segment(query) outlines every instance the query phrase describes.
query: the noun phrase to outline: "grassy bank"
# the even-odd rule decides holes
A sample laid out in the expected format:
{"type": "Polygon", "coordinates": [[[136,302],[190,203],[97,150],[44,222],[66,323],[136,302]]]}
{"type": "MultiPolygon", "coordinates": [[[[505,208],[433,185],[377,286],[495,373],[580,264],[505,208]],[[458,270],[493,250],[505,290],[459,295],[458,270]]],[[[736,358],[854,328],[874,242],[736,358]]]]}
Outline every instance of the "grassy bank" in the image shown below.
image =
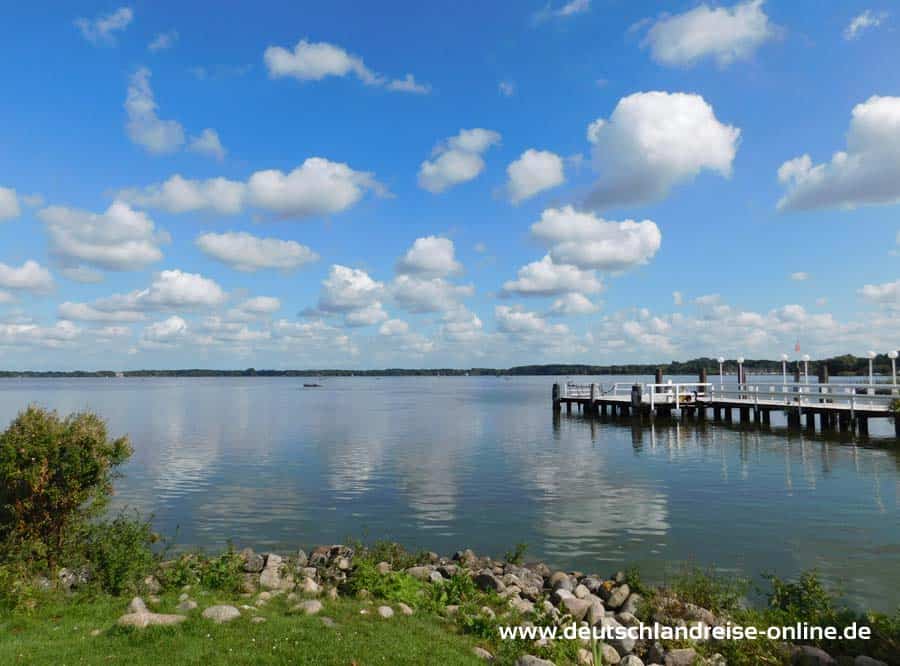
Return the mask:
{"type": "MultiPolygon", "coordinates": [[[[474,638],[458,633],[452,624],[426,612],[383,619],[362,601],[343,599],[325,601],[321,613],[312,617],[290,612],[290,602],[277,598],[255,611],[241,610],[242,618],[226,624],[217,624],[200,616],[199,610],[192,612],[184,623],[177,626],[134,629],[116,626],[116,620],[124,611],[129,599],[109,596],[88,596],[42,602],[33,612],[6,613],[0,616],[0,664],[121,664],[157,666],[161,664],[359,664],[433,664],[436,654],[443,665],[483,664],[473,653],[474,638]],[[333,619],[334,626],[326,626],[322,617],[333,619]],[[250,622],[252,617],[266,618],[263,623],[250,622]]],[[[203,605],[216,603],[245,604],[245,600],[226,595],[207,593],[198,596],[203,605]]],[[[151,609],[174,614],[178,602],[177,593],[167,593],[151,609]]]]}

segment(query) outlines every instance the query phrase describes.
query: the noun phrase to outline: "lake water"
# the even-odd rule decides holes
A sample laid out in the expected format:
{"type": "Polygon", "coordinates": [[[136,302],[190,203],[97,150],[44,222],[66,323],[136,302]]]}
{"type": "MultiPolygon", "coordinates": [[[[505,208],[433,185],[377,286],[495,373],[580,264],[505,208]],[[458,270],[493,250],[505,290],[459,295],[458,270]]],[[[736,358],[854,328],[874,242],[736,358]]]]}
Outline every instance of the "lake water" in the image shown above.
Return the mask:
{"type": "MultiPolygon", "coordinates": [[[[325,378],[320,389],[303,388],[303,378],[165,379],[0,379],[0,423],[5,424],[30,402],[67,412],[89,408],[107,418],[112,434],[129,434],[136,450],[117,486],[116,504],[152,513],[159,532],[176,535],[180,546],[223,547],[230,538],[236,545],[288,550],[355,537],[370,540],[385,538],[447,554],[464,547],[499,556],[519,542],[528,543],[528,556],[565,568],[608,574],[627,565],[640,565],[645,578],[658,583],[686,561],[753,576],[766,571],[788,576],[814,566],[854,604],[888,611],[900,604],[900,451],[886,422],[873,421],[869,440],[786,432],[774,418],[771,430],[720,424],[642,425],[588,420],[574,414],[553,419],[550,401],[552,377],[490,378],[325,378]]],[[[578,378],[607,383],[631,378],[578,378]]]]}

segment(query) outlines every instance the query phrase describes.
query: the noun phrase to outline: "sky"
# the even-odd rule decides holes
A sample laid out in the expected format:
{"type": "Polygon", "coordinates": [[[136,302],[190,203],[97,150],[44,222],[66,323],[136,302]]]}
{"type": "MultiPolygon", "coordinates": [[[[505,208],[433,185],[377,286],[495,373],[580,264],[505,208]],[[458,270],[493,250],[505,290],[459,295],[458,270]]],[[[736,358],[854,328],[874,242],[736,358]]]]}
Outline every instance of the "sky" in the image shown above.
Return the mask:
{"type": "Polygon", "coordinates": [[[182,3],[132,2],[14,3],[0,28],[0,369],[505,367],[536,363],[648,363],[707,356],[775,358],[800,351],[818,357],[900,347],[900,39],[900,6],[886,2],[745,1],[734,4],[600,0],[498,3],[450,2],[329,2],[182,3]]]}

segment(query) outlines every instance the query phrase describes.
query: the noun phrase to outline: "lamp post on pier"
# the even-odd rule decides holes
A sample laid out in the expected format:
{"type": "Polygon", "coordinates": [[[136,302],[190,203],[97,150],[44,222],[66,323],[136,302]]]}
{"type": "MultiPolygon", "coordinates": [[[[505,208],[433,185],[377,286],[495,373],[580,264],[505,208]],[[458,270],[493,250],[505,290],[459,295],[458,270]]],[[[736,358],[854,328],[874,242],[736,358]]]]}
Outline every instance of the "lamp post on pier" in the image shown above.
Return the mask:
{"type": "Polygon", "coordinates": [[[720,388],[723,388],[724,379],[723,366],[725,359],[721,356],[717,358],[719,366],[720,388]]]}
{"type": "Polygon", "coordinates": [[[808,364],[810,357],[808,354],[804,354],[802,358],[804,365],[804,383],[809,385],[808,372],[808,364]]]}
{"type": "Polygon", "coordinates": [[[788,354],[784,353],[781,356],[783,375],[783,385],[787,385],[787,372],[786,368],[787,366],[787,362],[789,358],[788,354]]]}
{"type": "Polygon", "coordinates": [[[870,387],[874,383],[873,378],[873,361],[877,355],[875,351],[869,351],[867,355],[869,360],[868,363],[869,379],[869,383],[870,387]]]}
{"type": "Polygon", "coordinates": [[[896,361],[898,357],[898,350],[893,350],[888,352],[888,356],[891,360],[892,370],[892,385],[896,388],[897,384],[896,361]]]}
{"type": "Polygon", "coordinates": [[[739,366],[738,379],[739,384],[744,384],[745,382],[743,371],[742,367],[744,362],[744,357],[739,357],[736,359],[739,366]]]}

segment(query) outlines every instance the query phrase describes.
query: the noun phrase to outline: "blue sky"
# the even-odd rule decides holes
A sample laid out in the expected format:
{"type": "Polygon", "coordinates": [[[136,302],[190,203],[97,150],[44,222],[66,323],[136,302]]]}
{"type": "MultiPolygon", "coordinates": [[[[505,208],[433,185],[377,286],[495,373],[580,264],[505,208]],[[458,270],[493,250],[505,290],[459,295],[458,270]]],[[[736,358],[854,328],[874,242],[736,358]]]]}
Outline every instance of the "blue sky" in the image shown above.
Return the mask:
{"type": "Polygon", "coordinates": [[[0,368],[505,366],[519,363],[659,361],[715,354],[776,357],[799,341],[812,356],[897,348],[900,319],[900,223],[900,81],[896,7],[888,3],[748,2],[729,4],[575,1],[567,3],[259,3],[231,6],[173,3],[60,3],[55,10],[22,4],[9,8],[0,30],[2,97],[0,124],[0,368]]]}

